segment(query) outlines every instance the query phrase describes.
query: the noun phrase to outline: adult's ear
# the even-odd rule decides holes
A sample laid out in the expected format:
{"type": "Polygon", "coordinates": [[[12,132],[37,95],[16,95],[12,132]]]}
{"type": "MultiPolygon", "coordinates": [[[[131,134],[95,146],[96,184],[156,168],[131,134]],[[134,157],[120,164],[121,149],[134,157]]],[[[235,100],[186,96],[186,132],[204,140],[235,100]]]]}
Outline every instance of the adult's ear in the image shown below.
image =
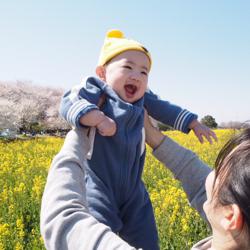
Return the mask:
{"type": "Polygon", "coordinates": [[[104,81],[106,81],[106,70],[104,66],[97,66],[96,69],[96,73],[99,78],[104,81]]]}
{"type": "Polygon", "coordinates": [[[243,217],[242,213],[238,205],[234,204],[230,204],[232,205],[225,206],[222,211],[224,215],[221,220],[221,225],[224,229],[225,231],[229,231],[242,230],[244,224],[243,217]]]}

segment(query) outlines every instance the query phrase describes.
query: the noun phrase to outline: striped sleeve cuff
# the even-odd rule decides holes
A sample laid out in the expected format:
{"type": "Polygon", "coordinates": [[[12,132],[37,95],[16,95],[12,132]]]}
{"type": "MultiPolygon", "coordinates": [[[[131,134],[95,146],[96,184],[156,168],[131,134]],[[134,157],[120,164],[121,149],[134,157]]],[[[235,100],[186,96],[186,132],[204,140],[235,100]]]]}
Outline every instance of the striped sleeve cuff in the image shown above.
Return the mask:
{"type": "Polygon", "coordinates": [[[80,99],[73,103],[71,107],[69,109],[67,113],[66,119],[72,126],[77,127],[77,128],[82,127],[80,123],[80,118],[87,113],[92,110],[98,109],[98,107],[94,104],[89,103],[88,101],[84,99],[80,99]]]}
{"type": "Polygon", "coordinates": [[[190,131],[189,127],[188,127],[190,123],[194,120],[198,118],[198,116],[197,115],[192,113],[185,109],[181,111],[177,117],[174,124],[174,129],[179,130],[185,133],[188,133],[190,131]]]}

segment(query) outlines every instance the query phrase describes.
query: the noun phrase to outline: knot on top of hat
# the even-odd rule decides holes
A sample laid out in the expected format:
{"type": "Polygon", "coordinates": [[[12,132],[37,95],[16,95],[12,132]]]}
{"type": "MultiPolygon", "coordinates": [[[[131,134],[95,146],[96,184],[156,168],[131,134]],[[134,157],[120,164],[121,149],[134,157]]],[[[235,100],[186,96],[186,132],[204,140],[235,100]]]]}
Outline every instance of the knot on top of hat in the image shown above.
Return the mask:
{"type": "Polygon", "coordinates": [[[124,38],[124,35],[122,31],[118,30],[111,30],[107,32],[106,37],[109,38],[124,38]]]}

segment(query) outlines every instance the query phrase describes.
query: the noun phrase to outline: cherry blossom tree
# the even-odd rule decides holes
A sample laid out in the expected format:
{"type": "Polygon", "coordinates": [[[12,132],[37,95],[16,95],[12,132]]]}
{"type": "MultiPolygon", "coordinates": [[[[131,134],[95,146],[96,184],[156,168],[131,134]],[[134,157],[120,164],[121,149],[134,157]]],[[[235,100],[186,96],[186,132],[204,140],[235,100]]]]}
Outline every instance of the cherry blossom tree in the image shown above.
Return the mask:
{"type": "Polygon", "coordinates": [[[61,97],[63,93],[63,89],[54,89],[46,87],[42,87],[36,86],[29,82],[21,82],[19,81],[14,83],[10,82],[0,82],[0,129],[10,129],[18,131],[31,131],[34,127],[46,130],[50,129],[55,130],[69,129],[69,127],[65,121],[61,118],[58,111],[61,97]]]}

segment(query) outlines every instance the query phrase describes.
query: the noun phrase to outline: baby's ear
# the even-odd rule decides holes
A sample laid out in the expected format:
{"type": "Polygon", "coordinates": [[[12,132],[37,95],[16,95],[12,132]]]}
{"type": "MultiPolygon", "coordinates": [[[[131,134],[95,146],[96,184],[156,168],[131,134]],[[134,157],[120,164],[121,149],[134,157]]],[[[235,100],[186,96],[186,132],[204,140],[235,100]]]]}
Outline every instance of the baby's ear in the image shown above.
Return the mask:
{"type": "Polygon", "coordinates": [[[106,71],[104,66],[97,66],[96,71],[97,76],[101,79],[101,80],[106,81],[106,71]]]}

